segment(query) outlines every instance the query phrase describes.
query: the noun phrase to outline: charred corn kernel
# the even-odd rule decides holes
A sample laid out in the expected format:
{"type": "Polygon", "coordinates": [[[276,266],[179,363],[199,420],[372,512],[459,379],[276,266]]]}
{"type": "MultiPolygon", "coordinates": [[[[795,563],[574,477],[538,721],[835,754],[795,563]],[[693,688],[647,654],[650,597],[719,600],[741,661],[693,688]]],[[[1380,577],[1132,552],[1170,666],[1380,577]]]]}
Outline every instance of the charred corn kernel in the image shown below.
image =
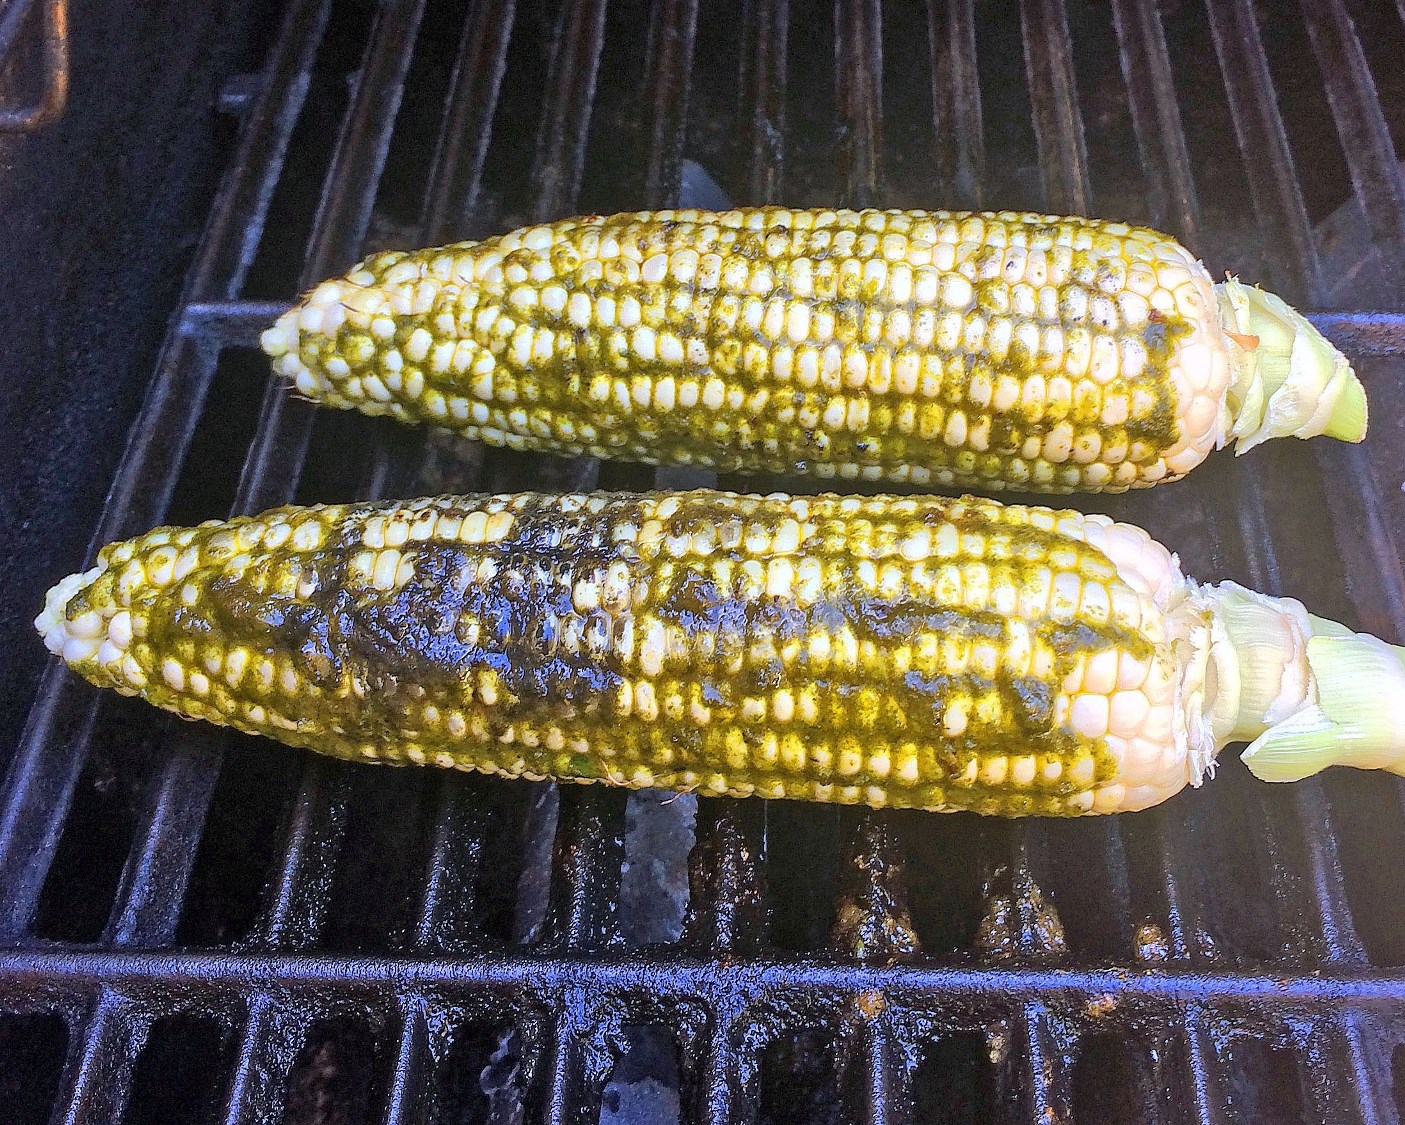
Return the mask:
{"type": "Polygon", "coordinates": [[[1177,478],[1232,439],[1241,451],[1274,436],[1323,434],[1360,441],[1367,421],[1364,393],[1346,361],[1307,321],[1270,294],[1229,281],[1216,286],[1191,254],[1167,236],[1119,223],[1012,213],[801,211],[767,208],[724,212],[676,211],[575,219],[433,250],[377,253],[341,279],[323,282],[264,334],[263,347],[301,395],[335,406],[445,426],[490,444],[642,461],[996,489],[1117,491],[1177,478]]]}
{"type": "Polygon", "coordinates": [[[1201,780],[1226,741],[1255,737],[1247,759],[1265,777],[1300,776],[1335,761],[1405,772],[1405,651],[1309,616],[1296,601],[1260,597],[1230,583],[1205,588],[1182,576],[1174,557],[1140,530],[1097,516],[969,499],[751,496],[699,493],[479,496],[271,511],[256,519],[157,532],[102,549],[93,568],[55,585],[36,624],[48,647],[88,679],[174,711],[352,760],[428,762],[507,775],[1001,814],[1072,815],[1146,808],[1201,780]],[[165,580],[171,543],[192,554],[187,597],[165,580]]]}

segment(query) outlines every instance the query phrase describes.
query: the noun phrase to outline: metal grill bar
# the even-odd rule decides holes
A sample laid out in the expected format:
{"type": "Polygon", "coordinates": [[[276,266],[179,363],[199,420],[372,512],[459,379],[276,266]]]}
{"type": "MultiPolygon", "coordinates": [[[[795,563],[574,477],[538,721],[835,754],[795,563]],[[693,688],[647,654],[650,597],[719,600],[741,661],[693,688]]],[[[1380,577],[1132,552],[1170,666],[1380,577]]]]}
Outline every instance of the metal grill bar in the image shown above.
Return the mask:
{"type": "Polygon", "coordinates": [[[424,1001],[418,998],[412,998],[400,1003],[401,1027],[392,1074],[392,1084],[383,1118],[384,1125],[407,1125],[423,1119],[429,1055],[428,1040],[429,1033],[424,1001]]]}
{"type": "Polygon", "coordinates": [[[785,94],[788,53],[789,0],[752,0],[747,9],[748,17],[743,26],[744,41],[741,98],[749,133],[748,196],[755,203],[772,203],[778,200],[782,182],[784,146],[782,142],[786,131],[785,94]]]}
{"type": "Polygon", "coordinates": [[[699,0],[663,0],[655,9],[656,23],[650,51],[650,73],[648,98],[650,135],[645,158],[644,193],[647,207],[660,206],[673,195],[680,176],[699,0]]]}
{"type": "Polygon", "coordinates": [[[548,111],[543,120],[532,180],[535,187],[532,215],[536,221],[546,221],[569,211],[580,190],[589,120],[603,44],[606,5],[604,0],[574,0],[562,8],[548,87],[548,111]]]}
{"type": "Polygon", "coordinates": [[[881,188],[882,113],[881,108],[882,73],[881,12],[880,0],[835,0],[835,55],[837,115],[845,123],[843,164],[846,174],[841,190],[846,201],[853,206],[871,206],[881,188]]]}
{"type": "Polygon", "coordinates": [[[190,731],[167,724],[172,736],[165,740],[171,751],[152,788],[151,799],[128,859],[104,941],[113,945],[147,948],[169,945],[175,937],[195,854],[194,837],[205,818],[218,776],[221,754],[219,749],[190,731]]]}
{"type": "Polygon", "coordinates": [[[422,225],[426,244],[436,244],[460,237],[475,206],[502,81],[506,68],[508,43],[516,15],[516,0],[497,0],[476,5],[466,24],[454,67],[454,76],[434,161],[422,225]]]}
{"type": "Polygon", "coordinates": [[[862,1035],[862,1079],[863,1119],[867,1125],[898,1125],[909,1118],[905,1108],[908,1101],[905,1085],[906,1071],[893,1056],[894,1046],[887,1025],[880,1021],[873,1024],[862,1035]]]}
{"type": "Polygon", "coordinates": [[[1206,970],[1176,967],[1135,972],[1119,966],[1084,968],[1013,965],[866,964],[810,960],[736,958],[726,962],[679,954],[590,952],[578,954],[506,949],[486,953],[416,957],[337,956],[312,952],[136,951],[44,947],[0,952],[0,980],[15,996],[67,1003],[102,985],[136,996],[161,988],[170,996],[197,997],[224,1005],[255,994],[328,1006],[349,1002],[391,1002],[397,994],[449,995],[490,1015],[509,1015],[524,997],[548,1003],[573,987],[637,1002],[675,1003],[700,999],[724,1012],[734,998],[766,1006],[782,1002],[831,1007],[834,999],[881,992],[893,1007],[941,1016],[957,1001],[969,1012],[995,1014],[1020,995],[1039,995],[1047,1005],[1073,1009],[1109,992],[1121,993],[1128,1010],[1173,1014],[1181,1004],[1205,1003],[1248,1012],[1310,1012],[1314,1007],[1398,1009],[1405,971],[1329,971],[1289,977],[1276,970],[1206,970]]]}

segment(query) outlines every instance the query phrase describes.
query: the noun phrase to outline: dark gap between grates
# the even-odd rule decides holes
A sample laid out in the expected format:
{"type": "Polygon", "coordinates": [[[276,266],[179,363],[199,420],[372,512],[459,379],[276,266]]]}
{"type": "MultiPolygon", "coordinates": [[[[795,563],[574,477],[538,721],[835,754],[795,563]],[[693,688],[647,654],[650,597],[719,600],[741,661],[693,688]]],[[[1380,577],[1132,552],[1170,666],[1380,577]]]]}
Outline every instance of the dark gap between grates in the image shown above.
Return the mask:
{"type": "Polygon", "coordinates": [[[381,248],[409,249],[416,247],[426,185],[430,179],[442,125],[442,109],[450,88],[465,13],[462,0],[429,0],[422,18],[386,160],[386,172],[379,185],[365,249],[368,253],[381,248]]]}
{"type": "Polygon", "coordinates": [[[825,1029],[806,1027],[794,1030],[783,1030],[761,1052],[757,1124],[762,1125],[841,1125],[839,1082],[832,1033],[825,1029]]]}
{"type": "Polygon", "coordinates": [[[188,1125],[213,1120],[222,1094],[220,1080],[232,1059],[233,1040],[218,1020],[202,1016],[184,1013],[155,1020],[137,1059],[129,1104],[122,1125],[188,1125]]]}
{"type": "Polygon", "coordinates": [[[56,940],[95,941],[102,935],[149,786],[160,763],[153,752],[169,722],[135,699],[103,699],[90,755],[78,780],[73,799],[39,902],[33,925],[34,935],[56,940]]]}
{"type": "Polygon", "coordinates": [[[302,762],[285,748],[250,736],[230,733],[223,764],[197,852],[176,940],[184,945],[226,945],[248,936],[259,911],[264,889],[273,872],[281,837],[279,831],[288,814],[289,794],[302,762]]]}
{"type": "Polygon", "coordinates": [[[1224,1119],[1234,1125],[1256,1125],[1263,1122],[1308,1124],[1311,1120],[1298,1073],[1294,1048],[1273,1046],[1267,1039],[1246,1035],[1236,1035],[1220,1047],[1222,1066],[1216,1080],[1223,1098],[1224,1119]]]}
{"type": "Polygon", "coordinates": [[[1134,1121],[1153,1125],[1166,1119],[1157,1111],[1158,1098],[1151,1062],[1145,1049],[1136,1039],[1117,1032],[1089,1035],[1080,1041],[1072,1081],[1072,1118],[1080,1125],[1114,1125],[1134,1121]]]}
{"type": "Polygon", "coordinates": [[[420,770],[367,767],[347,770],[346,836],[331,883],[327,923],[319,944],[328,950],[388,952],[403,947],[414,925],[416,901],[423,874],[423,839],[430,814],[428,789],[434,779],[420,770]]]}
{"type": "Polygon", "coordinates": [[[942,172],[941,141],[933,138],[934,115],[928,16],[922,4],[910,3],[890,4],[883,12],[882,40],[883,64],[881,99],[884,114],[881,156],[886,205],[905,208],[930,207],[934,199],[942,197],[944,206],[952,206],[938,186],[951,172],[942,172]]]}
{"type": "Polygon", "coordinates": [[[942,1033],[924,1049],[912,1080],[913,1120],[934,1125],[972,1125],[1000,1120],[1004,1115],[987,1036],[979,1031],[942,1033]]]}
{"type": "Polygon", "coordinates": [[[284,1115],[290,1125],[356,1125],[371,1121],[378,1101],[380,1068],[377,1058],[377,1032],[365,1018],[341,1016],[315,1022],[309,1029],[288,1076],[284,1115]]]}
{"type": "Polygon", "coordinates": [[[811,809],[792,801],[774,801],[767,803],[762,830],[762,845],[771,918],[770,938],[777,948],[792,950],[822,949],[826,944],[833,918],[836,882],[839,872],[842,825],[851,819],[851,809],[811,809]]]}
{"type": "Polygon", "coordinates": [[[1372,966],[1396,966],[1405,964],[1405,902],[1400,893],[1398,871],[1380,861],[1380,841],[1405,835],[1405,814],[1397,786],[1375,784],[1375,780],[1358,772],[1342,770],[1325,775],[1323,783],[1329,799],[1346,896],[1352,907],[1352,919],[1372,966]]]}
{"type": "Polygon", "coordinates": [[[352,0],[331,4],[328,26],[310,76],[306,100],[292,133],[286,162],[270,204],[262,238],[242,293],[247,298],[289,299],[299,288],[298,279],[303,253],[317,217],[323,174],[332,160],[341,122],[349,106],[350,89],[369,27],[377,5],[371,0],[352,0]]]}
{"type": "Polygon", "coordinates": [[[694,59],[701,59],[721,77],[718,81],[690,83],[688,110],[685,132],[685,155],[703,167],[737,199],[744,198],[748,160],[749,126],[753,117],[750,102],[739,98],[739,78],[743,70],[743,52],[747,46],[746,21],[756,19],[757,3],[743,4],[740,20],[736,6],[701,3],[698,8],[694,42],[694,59]]]}
{"type": "Polygon", "coordinates": [[[1351,195],[1352,189],[1346,163],[1323,89],[1323,79],[1301,15],[1295,5],[1263,5],[1258,7],[1260,29],[1292,154],[1302,173],[1300,182],[1310,221],[1319,222],[1351,195]]]}
{"type": "Polygon", "coordinates": [[[1041,826],[1043,835],[1041,853],[1031,858],[1042,887],[1057,905],[1070,956],[1080,962],[1104,963],[1126,960],[1133,946],[1133,931],[1138,922],[1132,914],[1125,859],[1117,825],[1104,823],[1096,819],[1051,821],[1041,826]]]}
{"type": "Polygon", "coordinates": [[[897,829],[906,861],[906,879],[912,923],[927,957],[944,958],[970,950],[983,910],[982,884],[984,876],[978,826],[974,816],[964,813],[933,815],[900,810],[887,816],[888,823],[897,829]]]}
{"type": "MultiPolygon", "coordinates": [[[[836,119],[836,75],[835,4],[817,3],[803,13],[792,13],[789,23],[784,99],[786,128],[778,143],[783,167],[782,188],[775,202],[796,206],[834,206],[838,201],[836,190],[843,147],[841,133],[844,128],[836,119]]],[[[743,197],[738,203],[754,202],[743,197]]]]}
{"type": "Polygon", "coordinates": [[[645,209],[644,182],[648,150],[648,109],[645,91],[645,66],[650,20],[658,17],[658,5],[638,0],[617,0],[606,7],[604,37],[597,81],[597,91],[590,117],[580,197],[572,210],[586,214],[645,209]]]}
{"type": "Polygon", "coordinates": [[[303,504],[348,503],[366,499],[368,487],[380,497],[406,495],[419,459],[423,457],[423,436],[412,428],[385,417],[372,418],[348,412],[323,410],[314,413],[306,458],[292,502],[303,504]]]}
{"type": "Polygon", "coordinates": [[[0,1014],[0,1102],[11,1125],[43,1125],[49,1121],[51,1105],[55,1096],[68,1044],[68,1031],[62,1015],[55,1013],[0,1014]]]}
{"type": "Polygon", "coordinates": [[[1168,52],[1190,157],[1203,210],[1205,227],[1202,240],[1190,248],[1204,258],[1213,275],[1226,268],[1252,278],[1263,275],[1261,238],[1254,225],[1252,195],[1237,146],[1232,118],[1225,99],[1224,83],[1212,44],[1209,20],[1204,4],[1190,0],[1162,6],[1168,52]]]}
{"type": "Polygon", "coordinates": [[[1031,123],[1032,112],[1026,80],[1020,24],[1011,4],[1005,7],[978,3],[975,7],[975,35],[979,84],[986,150],[986,179],[982,202],[988,208],[1040,209],[1043,197],[1037,146],[1031,123]]]}
{"type": "Polygon", "coordinates": [[[1144,174],[1131,116],[1129,96],[1119,62],[1117,37],[1108,33],[1108,6],[1088,0],[1075,0],[1067,6],[1078,97],[1084,121],[1093,204],[1090,214],[1132,222],[1151,222],[1144,174]]]}
{"type": "Polygon", "coordinates": [[[462,1025],[454,1030],[452,1043],[440,1058],[434,1072],[426,1121],[430,1125],[511,1125],[523,1120],[522,1102],[525,1091],[519,1032],[507,1028],[479,1025],[462,1025]]]}
{"type": "Polygon", "coordinates": [[[1179,843],[1193,858],[1189,862],[1195,871],[1196,903],[1203,931],[1195,935],[1198,944],[1214,955],[1236,962],[1265,962],[1283,956],[1288,946],[1280,923],[1280,904],[1272,900],[1273,888],[1269,878],[1271,856],[1267,854],[1260,786],[1232,752],[1221,755],[1216,776],[1199,790],[1181,794],[1166,805],[1166,814],[1179,843]]]}
{"type": "Polygon", "coordinates": [[[622,1051],[616,1056],[613,1068],[601,1094],[600,1125],[674,1125],[681,1120],[681,1111],[678,1046],[672,1032],[665,1026],[655,1024],[625,1025],[620,1031],[622,1051]]]}
{"type": "Polygon", "coordinates": [[[237,476],[228,471],[228,449],[248,447],[257,429],[261,405],[270,376],[266,356],[249,348],[226,348],[221,350],[200,417],[172,497],[167,519],[172,525],[194,525],[211,518],[223,518],[233,505],[238,484],[237,476]]]}

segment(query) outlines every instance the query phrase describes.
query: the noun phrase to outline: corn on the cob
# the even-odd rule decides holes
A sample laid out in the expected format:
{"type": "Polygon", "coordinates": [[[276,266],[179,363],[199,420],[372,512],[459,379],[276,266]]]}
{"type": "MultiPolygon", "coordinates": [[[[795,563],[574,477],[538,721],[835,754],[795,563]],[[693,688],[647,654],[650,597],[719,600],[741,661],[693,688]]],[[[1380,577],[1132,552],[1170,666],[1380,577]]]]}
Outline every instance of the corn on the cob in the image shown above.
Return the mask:
{"type": "Polygon", "coordinates": [[[263,335],[263,347],[301,394],[330,405],[442,426],[490,444],[663,463],[992,489],[1118,491],[1181,477],[1215,448],[1237,439],[1240,452],[1270,437],[1326,434],[1356,442],[1366,431],[1366,398],[1348,363],[1305,319],[1270,294],[1229,281],[1214,287],[1202,265],[1172,238],[1126,224],[1011,213],[800,211],[766,208],[722,213],[675,211],[568,220],[438,249],[377,253],[340,279],[323,282],[263,335]]]}
{"type": "Polygon", "coordinates": [[[983,813],[1069,815],[1143,809],[1200,780],[1226,740],[1258,738],[1254,752],[1266,773],[1311,772],[1333,760],[1398,769],[1405,760],[1403,651],[1307,616],[1298,603],[1187,581],[1171,554],[1138,529],[1095,515],[940,498],[751,497],[709,493],[477,496],[276,511],[192,529],[163,529],[103,548],[94,568],[55,585],[36,624],[50,649],[88,679],[178,712],[352,760],[425,763],[518,776],[983,813]]]}

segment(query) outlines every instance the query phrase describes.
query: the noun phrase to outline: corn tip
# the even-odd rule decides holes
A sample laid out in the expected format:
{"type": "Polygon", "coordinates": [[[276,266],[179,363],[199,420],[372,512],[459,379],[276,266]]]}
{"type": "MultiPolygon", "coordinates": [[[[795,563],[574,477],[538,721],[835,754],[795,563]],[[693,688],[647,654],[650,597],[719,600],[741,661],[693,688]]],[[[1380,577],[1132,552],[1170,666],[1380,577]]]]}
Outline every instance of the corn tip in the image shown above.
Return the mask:
{"type": "Polygon", "coordinates": [[[1323,431],[1324,435],[1351,443],[1358,443],[1364,440],[1367,432],[1369,415],[1368,400],[1363,386],[1356,374],[1348,368],[1341,396],[1328,419],[1323,431]]]}

